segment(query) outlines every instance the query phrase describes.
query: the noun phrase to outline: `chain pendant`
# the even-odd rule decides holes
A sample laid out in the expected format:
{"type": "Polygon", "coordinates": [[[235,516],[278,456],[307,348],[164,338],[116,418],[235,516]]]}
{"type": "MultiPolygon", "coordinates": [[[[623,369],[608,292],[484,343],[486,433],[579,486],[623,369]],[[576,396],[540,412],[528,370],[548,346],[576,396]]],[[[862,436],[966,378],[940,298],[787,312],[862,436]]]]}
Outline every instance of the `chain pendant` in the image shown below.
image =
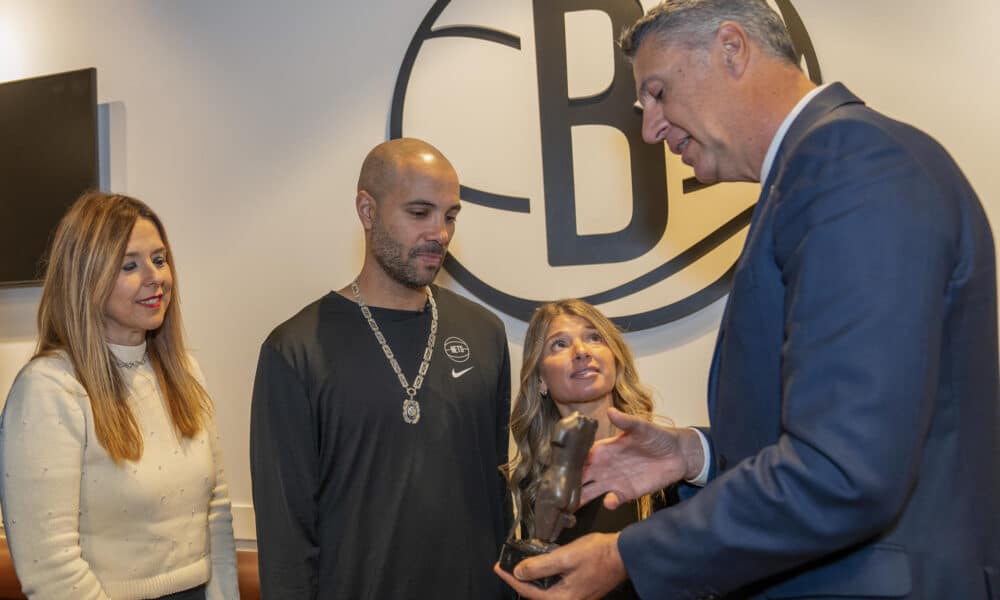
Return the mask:
{"type": "Polygon", "coordinates": [[[399,381],[408,396],[403,402],[402,409],[402,414],[404,422],[411,425],[417,424],[420,419],[420,404],[414,399],[423,384],[433,352],[438,324],[438,312],[436,302],[429,287],[426,291],[427,300],[430,305],[432,318],[430,330],[426,347],[423,353],[423,359],[418,369],[418,373],[411,388],[385,338],[374,319],[369,308],[365,303],[356,280],[350,286],[364,318],[375,336],[399,381]]]}
{"type": "Polygon", "coordinates": [[[403,420],[408,424],[414,425],[418,423],[420,418],[420,406],[418,402],[409,397],[403,400],[402,410],[403,420]]]}

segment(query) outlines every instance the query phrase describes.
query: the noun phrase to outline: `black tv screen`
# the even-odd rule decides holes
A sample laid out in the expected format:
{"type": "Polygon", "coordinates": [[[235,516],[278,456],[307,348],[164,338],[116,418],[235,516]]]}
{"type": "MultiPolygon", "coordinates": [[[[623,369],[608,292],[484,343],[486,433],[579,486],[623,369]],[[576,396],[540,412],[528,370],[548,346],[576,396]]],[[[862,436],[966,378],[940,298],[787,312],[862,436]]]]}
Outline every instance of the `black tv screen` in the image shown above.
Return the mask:
{"type": "Polygon", "coordinates": [[[96,98],[96,68],[81,70],[9,82],[0,83],[0,285],[28,285],[37,283],[44,275],[41,262],[56,225],[68,206],[83,192],[99,186],[97,105],[96,98]]]}

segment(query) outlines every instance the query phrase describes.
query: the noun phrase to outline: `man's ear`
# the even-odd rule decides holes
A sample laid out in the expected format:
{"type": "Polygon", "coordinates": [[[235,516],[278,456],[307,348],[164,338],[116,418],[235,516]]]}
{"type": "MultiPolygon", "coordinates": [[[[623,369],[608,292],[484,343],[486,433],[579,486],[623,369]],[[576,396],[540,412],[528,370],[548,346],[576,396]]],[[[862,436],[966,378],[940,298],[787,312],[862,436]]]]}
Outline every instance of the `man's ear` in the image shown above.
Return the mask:
{"type": "Polygon", "coordinates": [[[356,197],[356,209],[360,220],[364,229],[369,232],[372,228],[376,216],[376,212],[377,208],[375,199],[365,190],[359,190],[356,197]]]}
{"type": "Polygon", "coordinates": [[[739,78],[747,68],[749,58],[750,42],[749,36],[744,28],[736,22],[728,21],[720,25],[716,38],[716,50],[719,54],[720,61],[725,65],[725,69],[733,76],[739,78]]]}

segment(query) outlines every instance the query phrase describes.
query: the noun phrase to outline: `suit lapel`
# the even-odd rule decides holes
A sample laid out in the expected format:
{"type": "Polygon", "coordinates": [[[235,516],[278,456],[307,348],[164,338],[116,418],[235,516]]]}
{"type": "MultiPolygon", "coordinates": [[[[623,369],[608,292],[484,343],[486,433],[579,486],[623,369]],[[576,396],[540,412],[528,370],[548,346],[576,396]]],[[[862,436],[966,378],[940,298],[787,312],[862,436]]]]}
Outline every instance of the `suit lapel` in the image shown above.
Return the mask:
{"type": "MultiPolygon", "coordinates": [[[[863,101],[851,92],[841,83],[837,82],[830,85],[815,96],[803,109],[791,124],[777,150],[772,167],[766,179],[762,184],[761,191],[751,217],[747,238],[749,242],[779,175],[791,154],[813,125],[835,109],[846,104],[859,103],[863,105],[863,101]]],[[[708,380],[708,413],[711,421],[714,414],[717,394],[721,349],[728,324],[732,295],[727,299],[714,350],[708,380]]],[[[746,241],[738,262],[742,260],[746,250],[746,241]]]]}

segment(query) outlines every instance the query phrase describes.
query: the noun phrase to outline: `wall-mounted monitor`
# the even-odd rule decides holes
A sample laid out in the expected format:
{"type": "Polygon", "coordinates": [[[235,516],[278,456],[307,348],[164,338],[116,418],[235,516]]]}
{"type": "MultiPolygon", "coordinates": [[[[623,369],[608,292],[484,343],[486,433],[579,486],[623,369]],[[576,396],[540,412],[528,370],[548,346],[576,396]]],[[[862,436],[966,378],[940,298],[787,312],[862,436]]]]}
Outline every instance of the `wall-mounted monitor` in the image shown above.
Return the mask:
{"type": "Polygon", "coordinates": [[[67,208],[83,191],[99,188],[98,129],[95,68],[81,70],[9,82],[0,83],[0,285],[37,285],[43,276],[42,260],[56,225],[67,208]]]}

